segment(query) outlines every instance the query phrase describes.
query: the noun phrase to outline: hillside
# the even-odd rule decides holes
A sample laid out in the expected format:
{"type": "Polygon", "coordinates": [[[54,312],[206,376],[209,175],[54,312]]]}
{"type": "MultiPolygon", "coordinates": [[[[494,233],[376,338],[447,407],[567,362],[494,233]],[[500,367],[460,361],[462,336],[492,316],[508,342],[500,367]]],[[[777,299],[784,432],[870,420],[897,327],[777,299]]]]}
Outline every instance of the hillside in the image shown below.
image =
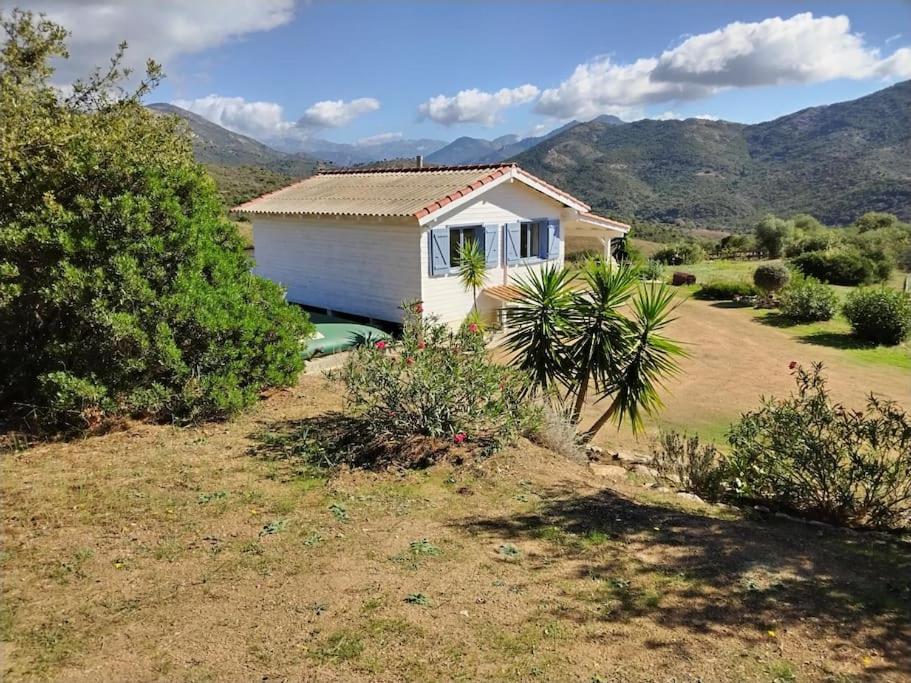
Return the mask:
{"type": "Polygon", "coordinates": [[[807,109],[763,124],[747,125],[705,120],[667,121],[644,120],[620,126],[596,120],[571,127],[511,159],[534,173],[587,199],[596,211],[619,217],[718,228],[746,228],[768,211],[785,215],[808,211],[828,224],[843,224],[870,210],[889,211],[911,220],[911,81],[907,81],[857,100],[807,109]]]}
{"type": "Polygon", "coordinates": [[[304,154],[290,154],[278,151],[251,138],[228,130],[198,115],[176,106],[164,103],[148,104],[149,109],[164,114],[175,115],[185,120],[189,127],[196,159],[207,167],[216,183],[226,205],[232,206],[288,184],[297,178],[307,177],[312,174],[320,162],[304,154]]]}

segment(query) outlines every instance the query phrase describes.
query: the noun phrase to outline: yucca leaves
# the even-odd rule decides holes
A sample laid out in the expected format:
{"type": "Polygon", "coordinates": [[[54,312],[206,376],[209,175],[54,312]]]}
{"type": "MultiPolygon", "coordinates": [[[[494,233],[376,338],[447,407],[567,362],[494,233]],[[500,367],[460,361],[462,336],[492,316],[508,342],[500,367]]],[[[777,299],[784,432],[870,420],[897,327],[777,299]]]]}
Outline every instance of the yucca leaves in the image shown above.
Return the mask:
{"type": "Polygon", "coordinates": [[[549,266],[516,282],[521,298],[514,308],[506,309],[510,329],[506,341],[515,366],[531,375],[534,385],[542,390],[561,385],[573,399],[573,420],[577,422],[591,385],[601,399],[611,399],[609,407],[586,434],[590,439],[612,418],[618,425],[628,418],[634,431],[642,430],[644,415],[653,413],[662,407],[659,391],[665,380],[679,372],[677,359],[686,354],[682,348],[662,333],[673,320],[674,292],[666,285],[641,285],[636,268],[628,265],[613,265],[597,259],[584,263],[579,275],[581,287],[574,287],[578,278],[567,270],[549,266]]]}

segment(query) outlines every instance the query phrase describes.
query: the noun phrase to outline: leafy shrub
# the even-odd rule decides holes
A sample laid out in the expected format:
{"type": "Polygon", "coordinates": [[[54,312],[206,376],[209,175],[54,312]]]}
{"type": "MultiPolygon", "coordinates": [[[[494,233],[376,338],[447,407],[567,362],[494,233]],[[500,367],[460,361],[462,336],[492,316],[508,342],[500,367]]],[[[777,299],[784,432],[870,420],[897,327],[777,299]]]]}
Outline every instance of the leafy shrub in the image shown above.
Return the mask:
{"type": "Polygon", "coordinates": [[[381,440],[394,447],[414,437],[432,437],[459,443],[478,444],[491,451],[514,438],[524,426],[529,412],[522,399],[526,386],[525,375],[489,361],[486,353],[483,332],[473,324],[463,326],[457,334],[433,318],[424,318],[420,303],[406,304],[402,341],[390,342],[380,341],[373,346],[355,350],[341,371],[348,402],[357,415],[365,418],[363,427],[374,440],[381,440]]]}
{"type": "Polygon", "coordinates": [[[804,253],[792,259],[791,264],[803,274],[831,284],[853,286],[877,282],[888,277],[892,267],[884,260],[878,263],[855,248],[842,248],[826,251],[815,251],[804,253]]]}
{"type": "Polygon", "coordinates": [[[780,310],[785,317],[798,322],[809,322],[830,320],[837,312],[838,305],[835,293],[830,287],[813,278],[798,277],[782,291],[780,298],[780,310]]]}
{"type": "Polygon", "coordinates": [[[831,401],[818,363],[809,371],[799,367],[795,374],[798,392],[787,399],[766,399],[758,410],[744,414],[728,435],[731,451],[726,463],[735,492],[741,496],[832,523],[892,528],[906,526],[911,520],[911,420],[896,404],[870,397],[865,410],[854,411],[831,401]]]}
{"type": "Polygon", "coordinates": [[[653,464],[661,477],[683,490],[694,493],[708,500],[717,500],[721,494],[724,474],[721,458],[714,444],[701,444],[698,436],[682,434],[672,431],[662,431],[653,446],[653,464]]]}
{"type": "Polygon", "coordinates": [[[742,281],[730,281],[714,280],[701,286],[694,295],[697,298],[705,300],[732,300],[739,297],[749,297],[758,295],[759,291],[756,286],[750,283],[742,281]]]}
{"type": "Polygon", "coordinates": [[[658,281],[662,279],[664,271],[664,267],[661,262],[654,259],[648,259],[639,269],[639,275],[640,279],[648,281],[658,281]]]}
{"type": "Polygon", "coordinates": [[[753,277],[754,284],[761,290],[768,295],[778,291],[785,287],[788,283],[790,279],[790,273],[786,268],[780,265],[772,264],[766,264],[756,268],[753,277]]]}
{"type": "Polygon", "coordinates": [[[652,259],[661,263],[668,265],[681,265],[694,264],[703,260],[705,256],[705,251],[700,245],[689,242],[679,242],[663,248],[653,254],[652,259]]]}
{"type": "Polygon", "coordinates": [[[755,228],[754,234],[757,247],[763,253],[772,258],[780,257],[786,245],[792,241],[795,230],[793,222],[780,219],[769,214],[763,218],[755,228]]]}
{"type": "Polygon", "coordinates": [[[155,65],[133,94],[120,94],[118,54],[111,69],[76,85],[72,97],[64,98],[48,81],[50,59],[65,54],[64,33],[48,22],[35,22],[30,14],[14,12],[3,24],[11,39],[0,54],[0,260],[0,413],[28,412],[33,428],[83,428],[97,425],[109,416],[127,413],[163,419],[188,420],[228,416],[257,399],[263,387],[291,384],[301,369],[300,340],[312,330],[303,313],[285,302],[280,287],[253,275],[236,228],[225,218],[215,187],[203,168],[195,162],[186,128],[174,117],[157,116],[142,106],[141,99],[159,79],[155,65]]]}
{"type": "Polygon", "coordinates": [[[895,345],[900,343],[911,334],[911,295],[882,286],[875,288],[862,288],[850,293],[843,307],[843,311],[850,324],[855,335],[865,340],[878,344],[895,345]]]}

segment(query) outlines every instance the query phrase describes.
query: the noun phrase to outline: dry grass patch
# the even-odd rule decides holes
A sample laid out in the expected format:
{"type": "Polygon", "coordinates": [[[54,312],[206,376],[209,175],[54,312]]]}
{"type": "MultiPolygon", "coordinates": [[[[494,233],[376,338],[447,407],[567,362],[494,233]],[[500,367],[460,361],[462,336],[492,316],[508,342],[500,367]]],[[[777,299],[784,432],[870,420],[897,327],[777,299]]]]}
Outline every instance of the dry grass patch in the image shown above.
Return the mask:
{"type": "Polygon", "coordinates": [[[285,422],[305,420],[340,408],[335,388],[307,377],[292,391],[278,393],[236,422],[185,430],[136,424],[125,431],[65,444],[46,444],[2,456],[3,553],[1,626],[5,680],[248,680],[254,678],[331,681],[472,680],[652,681],[658,676],[680,680],[906,680],[911,674],[911,554],[906,543],[875,536],[844,533],[772,519],[753,519],[647,490],[629,481],[603,486],[586,467],[524,442],[489,459],[408,471],[321,470],[296,458],[254,456],[258,434],[285,422]]]}

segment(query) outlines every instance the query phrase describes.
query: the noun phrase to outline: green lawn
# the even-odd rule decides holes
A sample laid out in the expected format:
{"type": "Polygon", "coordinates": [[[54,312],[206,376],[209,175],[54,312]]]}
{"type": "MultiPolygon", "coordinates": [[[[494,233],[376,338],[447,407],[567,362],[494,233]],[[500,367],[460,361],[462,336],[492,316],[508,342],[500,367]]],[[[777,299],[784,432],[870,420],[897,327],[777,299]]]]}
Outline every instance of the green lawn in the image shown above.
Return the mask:
{"type": "MultiPolygon", "coordinates": [[[[849,324],[840,314],[830,321],[805,324],[793,324],[779,315],[776,311],[755,309],[747,306],[742,308],[763,323],[785,331],[796,340],[802,343],[819,345],[843,350],[846,358],[863,365],[883,365],[911,371],[911,341],[894,347],[875,346],[859,341],[852,336],[849,324]]],[[[697,264],[666,268],[666,277],[669,281],[674,271],[681,271],[693,274],[697,279],[697,285],[680,287],[681,294],[693,294],[701,285],[714,280],[733,280],[752,281],[752,274],[758,266],[766,264],[782,264],[784,260],[707,260],[697,264]]],[[[887,283],[890,287],[901,289],[907,274],[896,269],[887,283]]],[[[832,286],[839,298],[843,301],[855,287],[845,286],[832,286]]]]}

